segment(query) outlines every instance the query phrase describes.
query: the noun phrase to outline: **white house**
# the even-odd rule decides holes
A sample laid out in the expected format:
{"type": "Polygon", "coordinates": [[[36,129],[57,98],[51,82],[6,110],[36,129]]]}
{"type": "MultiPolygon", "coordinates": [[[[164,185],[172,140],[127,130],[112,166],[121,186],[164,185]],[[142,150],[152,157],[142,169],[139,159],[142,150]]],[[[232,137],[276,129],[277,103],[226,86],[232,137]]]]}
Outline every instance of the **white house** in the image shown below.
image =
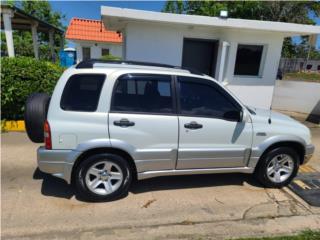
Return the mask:
{"type": "Polygon", "coordinates": [[[108,29],[121,32],[123,37],[123,59],[130,60],[156,62],[194,68],[214,77],[225,84],[228,88],[246,104],[257,107],[270,108],[271,104],[277,71],[281,54],[282,44],[285,37],[300,35],[320,34],[320,27],[316,26],[277,22],[250,20],[189,15],[165,13],[101,6],[102,21],[108,29]]]}
{"type": "Polygon", "coordinates": [[[117,57],[122,58],[122,38],[121,33],[119,33],[105,29],[101,21],[97,20],[76,18],[73,18],[70,23],[67,29],[65,38],[72,41],[76,44],[77,62],[88,59],[93,58],[98,59],[105,55],[112,55],[117,57]]]}

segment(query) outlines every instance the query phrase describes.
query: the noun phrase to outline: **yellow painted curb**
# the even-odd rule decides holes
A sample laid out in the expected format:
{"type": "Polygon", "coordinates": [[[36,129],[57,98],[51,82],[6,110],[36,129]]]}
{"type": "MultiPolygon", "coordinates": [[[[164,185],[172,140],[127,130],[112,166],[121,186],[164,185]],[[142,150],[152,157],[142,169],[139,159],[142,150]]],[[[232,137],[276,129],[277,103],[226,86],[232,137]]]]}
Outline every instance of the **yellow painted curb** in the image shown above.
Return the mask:
{"type": "Polygon", "coordinates": [[[12,121],[8,121],[6,120],[3,124],[3,128],[1,128],[5,131],[25,131],[25,124],[23,120],[12,121]]]}

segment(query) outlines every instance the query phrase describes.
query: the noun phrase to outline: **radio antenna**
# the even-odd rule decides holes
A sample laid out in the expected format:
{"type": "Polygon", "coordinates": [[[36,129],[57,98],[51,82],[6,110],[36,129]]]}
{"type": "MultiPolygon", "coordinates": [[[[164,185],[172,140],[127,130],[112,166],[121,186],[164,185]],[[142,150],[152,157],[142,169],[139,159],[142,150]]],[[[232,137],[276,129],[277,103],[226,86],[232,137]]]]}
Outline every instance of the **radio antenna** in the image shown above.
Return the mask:
{"type": "Polygon", "coordinates": [[[273,103],[275,90],[276,84],[276,80],[275,78],[275,83],[273,87],[272,94],[272,98],[270,108],[268,122],[270,125],[272,121],[271,120],[272,105],[273,103]]]}

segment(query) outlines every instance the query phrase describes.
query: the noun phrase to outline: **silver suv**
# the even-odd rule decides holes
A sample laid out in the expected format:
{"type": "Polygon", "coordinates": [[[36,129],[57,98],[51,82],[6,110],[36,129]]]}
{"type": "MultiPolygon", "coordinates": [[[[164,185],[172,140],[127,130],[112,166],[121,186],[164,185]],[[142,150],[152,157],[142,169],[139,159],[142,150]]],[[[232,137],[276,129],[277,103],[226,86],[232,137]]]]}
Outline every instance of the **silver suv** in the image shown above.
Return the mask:
{"type": "Polygon", "coordinates": [[[166,65],[135,62],[106,62],[95,60],[89,60],[67,69],[58,81],[51,98],[46,94],[34,94],[27,99],[25,117],[28,136],[35,142],[44,142],[45,146],[38,148],[38,165],[40,170],[65,180],[69,183],[74,183],[78,194],[89,200],[100,201],[113,200],[126,194],[133,179],[144,179],[158,176],[238,172],[245,173],[253,173],[265,187],[281,187],[287,185],[295,176],[300,165],[307,162],[314,150],[308,128],[287,116],[267,110],[251,108],[244,105],[217,81],[210,77],[190,70],[166,65]]]}

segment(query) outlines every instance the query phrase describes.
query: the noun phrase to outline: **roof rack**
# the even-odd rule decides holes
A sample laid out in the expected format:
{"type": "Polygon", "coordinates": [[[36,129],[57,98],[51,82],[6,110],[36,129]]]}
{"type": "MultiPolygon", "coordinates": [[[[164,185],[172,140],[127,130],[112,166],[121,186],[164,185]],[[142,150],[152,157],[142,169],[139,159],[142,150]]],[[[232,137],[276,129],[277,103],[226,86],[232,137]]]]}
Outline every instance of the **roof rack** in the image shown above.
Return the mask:
{"type": "Polygon", "coordinates": [[[89,68],[93,68],[93,65],[97,63],[113,64],[132,65],[150,66],[157,67],[170,68],[175,69],[179,69],[188,71],[193,74],[201,75],[205,75],[204,74],[194,69],[190,68],[181,67],[167,64],[155,63],[150,62],[134,61],[111,60],[93,59],[88,59],[90,60],[86,60],[82,61],[76,65],[77,70],[78,69],[89,68]]]}

